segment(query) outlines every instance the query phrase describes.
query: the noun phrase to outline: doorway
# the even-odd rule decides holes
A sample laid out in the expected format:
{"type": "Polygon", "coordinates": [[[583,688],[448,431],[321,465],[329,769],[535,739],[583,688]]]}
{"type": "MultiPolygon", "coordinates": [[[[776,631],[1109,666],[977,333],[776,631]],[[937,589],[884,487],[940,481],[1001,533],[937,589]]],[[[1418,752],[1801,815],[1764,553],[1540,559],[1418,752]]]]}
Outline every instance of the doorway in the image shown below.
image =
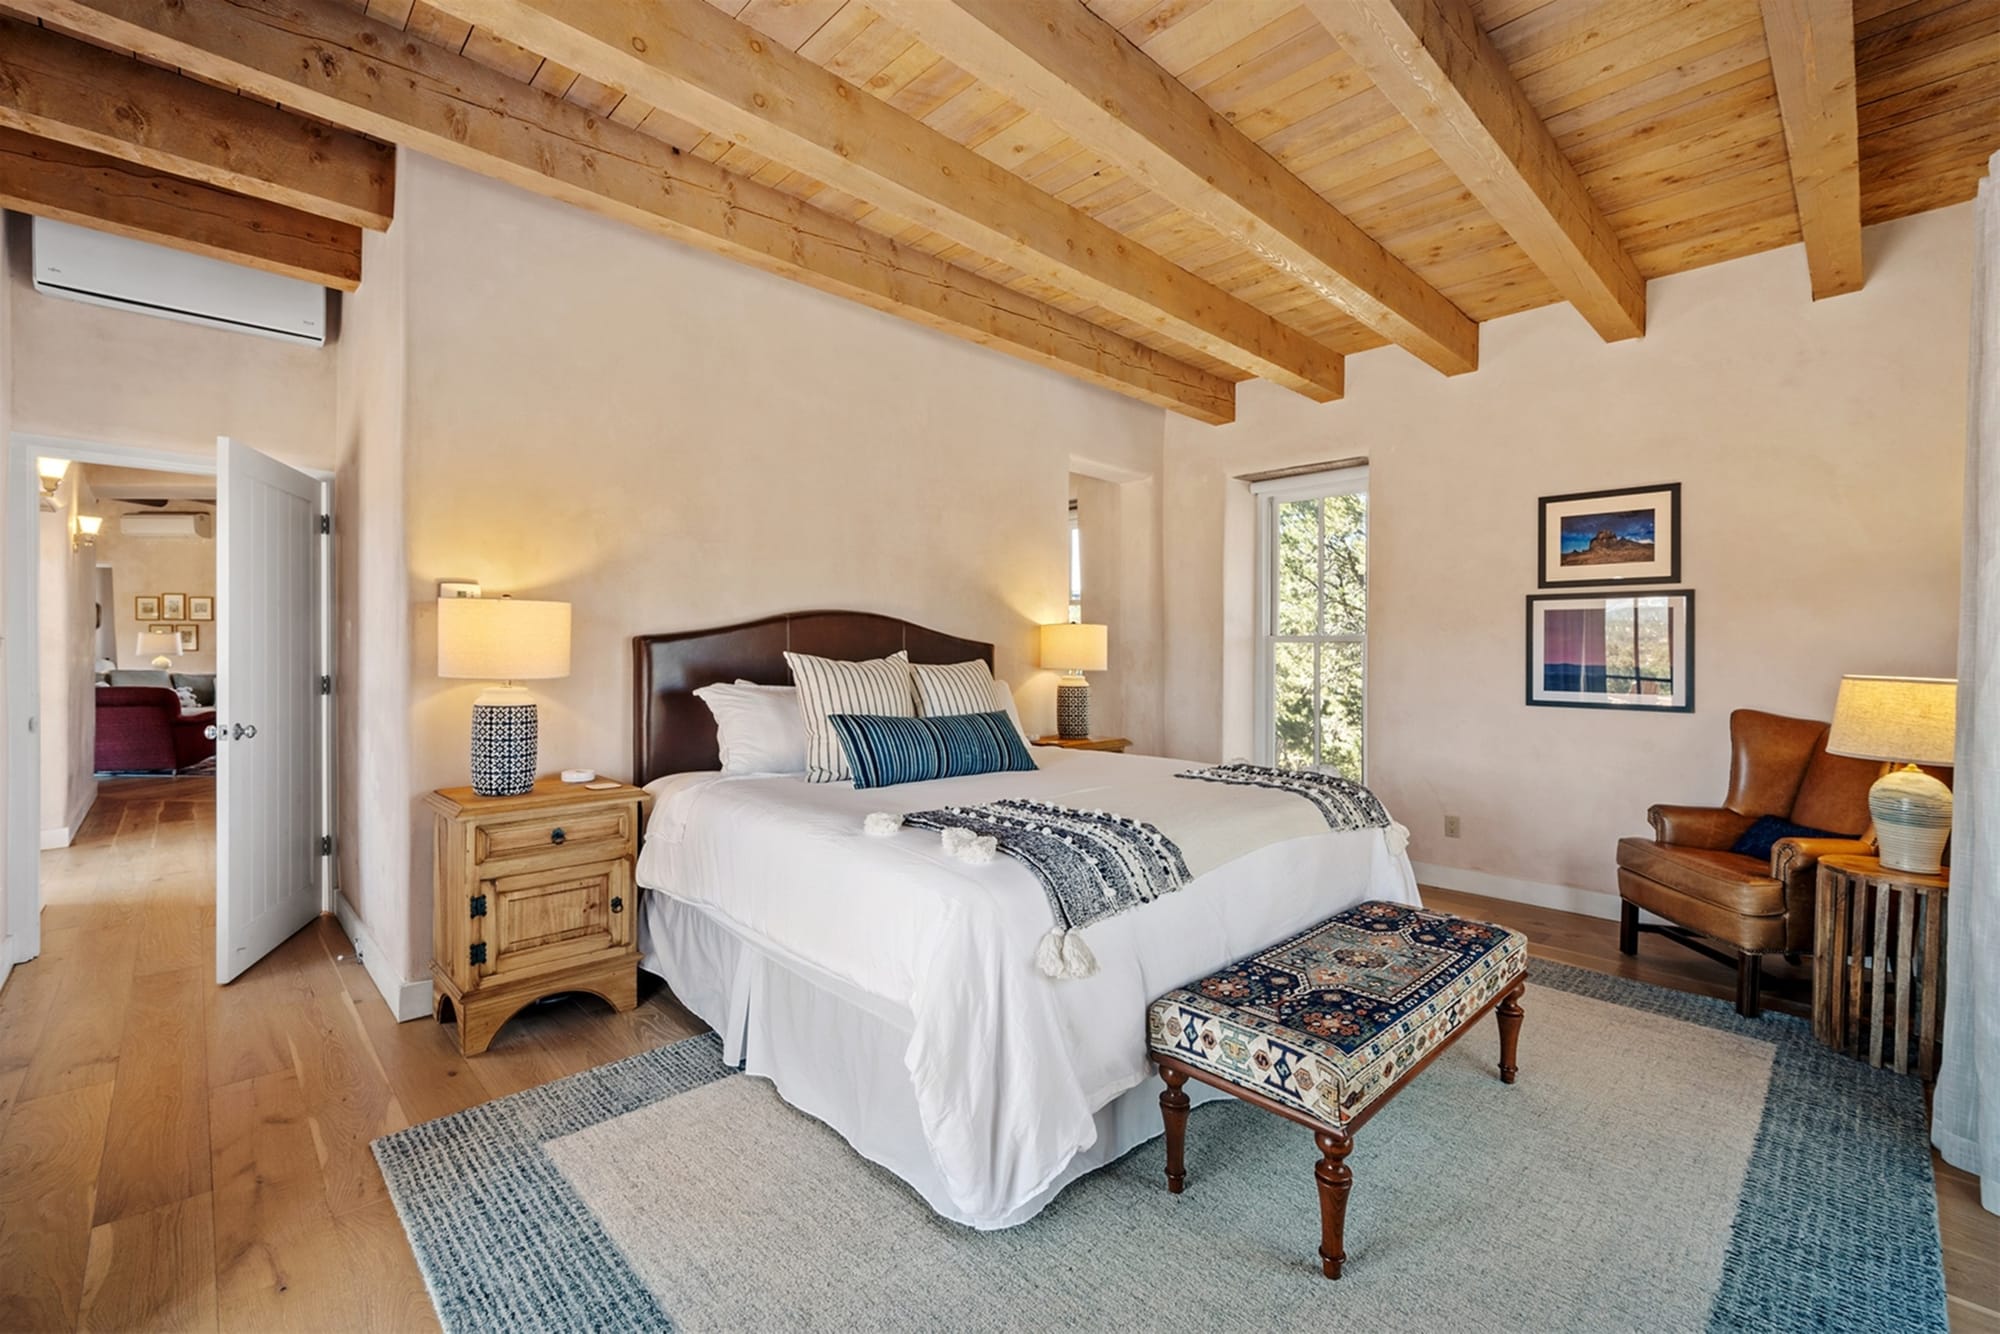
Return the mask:
{"type": "MultiPolygon", "coordinates": [[[[212,742],[215,763],[214,948],[218,981],[226,981],[331,903],[330,786],[325,772],[331,734],[330,563],[325,557],[329,479],[309,477],[225,439],[212,457],[18,433],[7,445],[6,553],[7,873],[6,962],[10,967],[41,954],[44,899],[40,858],[45,826],[41,774],[43,750],[56,740],[43,729],[40,554],[44,495],[61,504],[62,474],[89,469],[115,481],[145,469],[136,500],[121,511],[177,511],[192,528],[196,492],[212,499],[215,581],[207,587],[119,588],[115,563],[107,618],[132,632],[112,639],[112,672],[142,674],[117,685],[139,687],[162,712],[161,726],[212,742]],[[228,749],[259,734],[261,720],[265,745],[228,749]],[[214,673],[184,671],[175,683],[175,667],[214,666],[214,673]],[[244,723],[226,717],[233,703],[247,714],[244,723]],[[235,610],[227,633],[220,618],[235,610]]],[[[190,767],[185,749],[137,767],[165,775],[190,767]]],[[[103,691],[92,672],[87,702],[93,727],[103,691]]],[[[91,598],[97,583],[94,571],[76,584],[91,598]]],[[[98,771],[93,737],[88,772],[98,771]]]]}

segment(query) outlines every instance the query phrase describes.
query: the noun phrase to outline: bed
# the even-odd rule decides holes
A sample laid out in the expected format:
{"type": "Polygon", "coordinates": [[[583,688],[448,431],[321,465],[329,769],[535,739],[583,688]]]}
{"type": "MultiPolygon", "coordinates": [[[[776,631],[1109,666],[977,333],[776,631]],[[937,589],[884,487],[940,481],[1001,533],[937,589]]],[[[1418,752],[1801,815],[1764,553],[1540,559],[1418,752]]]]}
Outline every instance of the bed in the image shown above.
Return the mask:
{"type": "Polygon", "coordinates": [[[772,1082],[788,1103],[834,1127],[856,1151],[901,1178],[941,1216],[984,1230],[1028,1220],[1069,1182],[1161,1132],[1155,1080],[1146,1057],[1144,1010],[1152,998],[1365,898],[1418,901],[1400,827],[1333,832],[1271,844],[1205,873],[1178,892],[1088,928],[1099,970],[1091,977],[1051,979],[1031,962],[1050,919],[1042,888],[1029,869],[1004,856],[976,867],[947,855],[935,834],[863,835],[865,816],[1020,796],[1088,808],[1094,795],[1140,775],[1177,773],[1186,762],[1049,748],[1033,752],[1040,769],[865,790],[790,776],[720,775],[714,722],[692,690],[720,680],[786,684],[785,650],[856,659],[907,651],[914,662],[992,661],[992,646],[867,613],[815,612],[635,641],[635,775],[655,796],[638,867],[642,964],[723,1038],[726,1060],[772,1082]]]}

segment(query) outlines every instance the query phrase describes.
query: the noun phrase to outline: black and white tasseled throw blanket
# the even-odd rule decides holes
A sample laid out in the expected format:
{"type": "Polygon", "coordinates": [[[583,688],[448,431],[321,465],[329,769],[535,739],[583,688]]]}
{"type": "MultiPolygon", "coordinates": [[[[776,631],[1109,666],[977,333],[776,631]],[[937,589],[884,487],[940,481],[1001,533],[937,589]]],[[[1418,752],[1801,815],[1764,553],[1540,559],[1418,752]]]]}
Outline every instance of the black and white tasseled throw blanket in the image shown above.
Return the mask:
{"type": "Polygon", "coordinates": [[[1036,951],[1038,968],[1050,977],[1083,977],[1096,972],[1096,961],[1079,933],[1085,927],[1177,891],[1206,871],[1269,844],[1324,828],[1343,832],[1392,824],[1380,802],[1364,787],[1337,775],[1289,771],[1238,763],[1187,771],[1173,776],[1303,797],[1318,817],[1285,818],[1284,812],[1262,812],[1266,819],[1246,820],[1243,803],[1208,800],[1168,782],[1141,785],[1116,800],[1129,814],[1018,799],[915,812],[902,817],[903,825],[940,831],[952,852],[967,861],[986,861],[997,852],[1026,865],[1042,883],[1055,923],[1036,951]]]}

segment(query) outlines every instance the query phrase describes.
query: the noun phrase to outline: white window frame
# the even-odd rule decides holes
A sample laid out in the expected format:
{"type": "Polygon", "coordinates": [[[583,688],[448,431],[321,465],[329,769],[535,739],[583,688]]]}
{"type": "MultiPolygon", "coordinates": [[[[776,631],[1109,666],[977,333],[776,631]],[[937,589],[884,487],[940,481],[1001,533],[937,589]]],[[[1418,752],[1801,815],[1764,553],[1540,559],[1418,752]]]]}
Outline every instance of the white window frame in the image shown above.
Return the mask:
{"type": "MultiPolygon", "coordinates": [[[[1368,590],[1364,588],[1364,632],[1360,634],[1277,635],[1276,631],[1277,574],[1276,517],[1280,504],[1369,491],[1367,466],[1354,466],[1257,482],[1250,486],[1257,513],[1257,593],[1256,598],[1257,662],[1254,754],[1257,764],[1275,764],[1275,648],[1278,642],[1324,644],[1359,643],[1363,675],[1362,781],[1366,781],[1370,753],[1368,716],[1369,674],[1366,627],[1369,621],[1368,590]]],[[[1364,545],[1372,577],[1372,551],[1373,517],[1370,503],[1364,545]]],[[[1318,658],[1315,654],[1314,699],[1319,697],[1318,658]]],[[[1315,768],[1319,767],[1319,735],[1314,729],[1315,768]]]]}
{"type": "Polygon", "coordinates": [[[1069,597],[1067,615],[1068,622],[1074,624],[1082,622],[1082,560],[1080,523],[1078,502],[1073,499],[1068,504],[1069,562],[1069,597]]]}

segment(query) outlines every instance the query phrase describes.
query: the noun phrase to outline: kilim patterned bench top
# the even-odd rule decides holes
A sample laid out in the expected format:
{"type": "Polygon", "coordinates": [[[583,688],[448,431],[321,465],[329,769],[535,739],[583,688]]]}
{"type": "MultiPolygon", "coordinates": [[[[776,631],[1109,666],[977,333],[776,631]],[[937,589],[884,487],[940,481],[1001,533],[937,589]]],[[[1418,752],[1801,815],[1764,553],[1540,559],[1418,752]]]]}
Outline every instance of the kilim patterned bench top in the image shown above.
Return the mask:
{"type": "Polygon", "coordinates": [[[1371,900],[1152,1002],[1148,1012],[1149,1047],[1217,1083],[1251,1091],[1315,1121],[1344,1128],[1518,979],[1526,968],[1527,938],[1500,926],[1433,913],[1408,905],[1371,900]]]}

